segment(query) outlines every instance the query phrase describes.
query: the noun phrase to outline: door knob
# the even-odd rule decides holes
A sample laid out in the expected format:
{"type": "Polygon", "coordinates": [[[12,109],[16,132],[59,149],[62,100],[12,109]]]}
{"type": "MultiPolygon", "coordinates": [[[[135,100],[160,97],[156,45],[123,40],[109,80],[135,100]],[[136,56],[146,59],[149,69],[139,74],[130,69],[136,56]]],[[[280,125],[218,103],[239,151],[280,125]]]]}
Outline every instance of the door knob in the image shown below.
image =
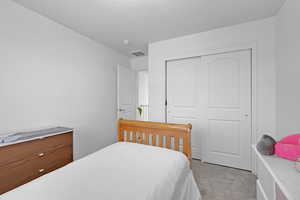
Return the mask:
{"type": "Polygon", "coordinates": [[[44,155],[44,153],[39,153],[38,155],[39,157],[43,157],[44,155]]]}
{"type": "Polygon", "coordinates": [[[126,110],[124,109],[119,109],[118,108],[119,112],[124,112],[126,110]]]}
{"type": "Polygon", "coordinates": [[[248,117],[250,115],[247,113],[243,115],[246,117],[248,117]]]}

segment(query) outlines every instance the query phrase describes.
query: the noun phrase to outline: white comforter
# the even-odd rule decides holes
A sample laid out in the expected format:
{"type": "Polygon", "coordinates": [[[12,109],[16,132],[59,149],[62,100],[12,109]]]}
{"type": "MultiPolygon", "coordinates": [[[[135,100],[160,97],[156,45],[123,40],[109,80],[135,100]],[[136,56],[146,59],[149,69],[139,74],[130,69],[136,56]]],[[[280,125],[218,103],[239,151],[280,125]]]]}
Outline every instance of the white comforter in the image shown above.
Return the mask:
{"type": "Polygon", "coordinates": [[[0,196],[0,200],[92,200],[200,200],[200,194],[195,182],[187,159],[182,153],[162,148],[123,142],[114,144],[53,172],[39,178],[14,190],[0,196]]]}

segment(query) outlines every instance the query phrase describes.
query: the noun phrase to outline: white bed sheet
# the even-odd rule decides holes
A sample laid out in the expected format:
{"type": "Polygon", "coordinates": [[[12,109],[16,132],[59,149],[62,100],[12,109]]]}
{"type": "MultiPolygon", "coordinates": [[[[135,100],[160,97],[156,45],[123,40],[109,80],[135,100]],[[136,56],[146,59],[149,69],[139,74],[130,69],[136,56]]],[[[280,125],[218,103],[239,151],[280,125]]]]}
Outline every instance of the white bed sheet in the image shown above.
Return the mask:
{"type": "Polygon", "coordinates": [[[201,200],[200,194],[192,173],[190,169],[188,160],[182,153],[162,148],[132,143],[121,142],[109,146],[103,149],[44,176],[0,196],[0,200],[81,200],[85,199],[92,200],[201,200]]]}

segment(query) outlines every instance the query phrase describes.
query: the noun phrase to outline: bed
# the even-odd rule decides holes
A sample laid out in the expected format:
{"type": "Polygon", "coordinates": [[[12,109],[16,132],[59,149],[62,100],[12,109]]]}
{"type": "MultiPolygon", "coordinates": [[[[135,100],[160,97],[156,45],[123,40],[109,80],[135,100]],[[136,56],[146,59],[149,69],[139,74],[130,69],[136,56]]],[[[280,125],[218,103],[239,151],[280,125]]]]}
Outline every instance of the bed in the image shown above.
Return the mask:
{"type": "Polygon", "coordinates": [[[167,124],[155,122],[148,122],[124,120],[120,119],[118,123],[118,142],[55,171],[2,195],[0,199],[7,200],[22,200],[26,199],[35,200],[80,200],[84,199],[123,200],[200,200],[201,198],[199,191],[194,179],[190,166],[191,153],[190,148],[190,135],[191,125],[187,125],[167,124]]]}

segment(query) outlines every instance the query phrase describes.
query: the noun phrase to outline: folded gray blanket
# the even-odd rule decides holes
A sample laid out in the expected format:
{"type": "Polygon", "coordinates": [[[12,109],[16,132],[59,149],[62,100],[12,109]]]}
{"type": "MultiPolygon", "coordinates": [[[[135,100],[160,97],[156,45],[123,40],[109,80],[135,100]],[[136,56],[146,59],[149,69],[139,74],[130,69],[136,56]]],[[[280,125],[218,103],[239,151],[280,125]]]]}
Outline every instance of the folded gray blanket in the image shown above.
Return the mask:
{"type": "Polygon", "coordinates": [[[11,135],[13,136],[8,136],[4,138],[2,138],[3,142],[1,143],[7,143],[17,141],[19,139],[20,139],[21,136],[17,135],[11,135]]]}

